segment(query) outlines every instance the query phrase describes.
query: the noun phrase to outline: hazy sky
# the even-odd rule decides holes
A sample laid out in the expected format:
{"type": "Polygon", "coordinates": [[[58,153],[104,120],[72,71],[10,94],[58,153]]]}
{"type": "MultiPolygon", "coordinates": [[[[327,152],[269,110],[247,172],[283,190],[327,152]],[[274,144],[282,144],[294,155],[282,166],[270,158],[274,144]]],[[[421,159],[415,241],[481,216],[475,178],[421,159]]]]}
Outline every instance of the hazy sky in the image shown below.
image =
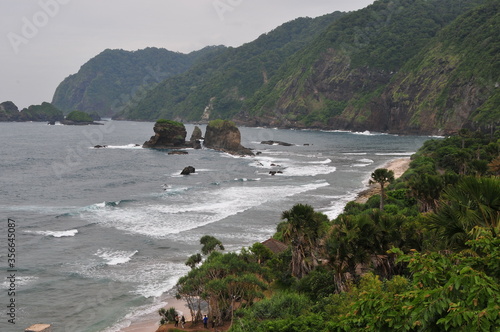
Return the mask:
{"type": "Polygon", "coordinates": [[[21,109],[30,105],[52,100],[55,89],[64,78],[78,71],[81,65],[107,48],[114,49],[136,50],[148,47],[157,47],[185,53],[200,49],[208,45],[223,45],[236,47],[248,42],[286,22],[299,17],[315,17],[336,11],[351,11],[366,7],[375,0],[0,0],[0,66],[1,70],[0,93],[0,102],[11,100],[21,109]]]}

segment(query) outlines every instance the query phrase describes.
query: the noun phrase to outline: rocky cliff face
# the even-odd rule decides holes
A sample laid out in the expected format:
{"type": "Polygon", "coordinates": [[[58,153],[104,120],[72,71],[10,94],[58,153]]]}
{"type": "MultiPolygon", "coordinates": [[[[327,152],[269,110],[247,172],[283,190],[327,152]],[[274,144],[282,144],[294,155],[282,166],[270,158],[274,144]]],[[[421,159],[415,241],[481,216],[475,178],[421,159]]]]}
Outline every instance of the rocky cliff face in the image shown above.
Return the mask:
{"type": "Polygon", "coordinates": [[[204,145],[209,148],[237,155],[253,155],[250,149],[246,148],[241,145],[241,135],[239,129],[235,126],[233,122],[225,120],[213,120],[207,126],[205,136],[204,145]]]}
{"type": "Polygon", "coordinates": [[[268,126],[304,128],[339,129],[358,131],[368,130],[404,134],[433,134],[444,135],[458,131],[462,128],[494,130],[494,126],[500,125],[500,92],[498,52],[499,34],[495,29],[500,23],[499,4],[494,2],[481,6],[482,1],[466,0],[461,7],[453,6],[454,2],[449,0],[409,1],[387,1],[381,0],[362,10],[348,14],[333,25],[304,51],[289,58],[279,75],[279,79],[257,93],[235,119],[238,124],[254,126],[268,126]]]}
{"type": "Polygon", "coordinates": [[[156,122],[153,129],[155,133],[155,135],[151,137],[149,141],[147,141],[143,144],[143,148],[169,149],[176,148],[183,148],[187,147],[185,139],[187,134],[184,124],[178,122],[172,121],[168,121],[164,120],[156,122]]]}

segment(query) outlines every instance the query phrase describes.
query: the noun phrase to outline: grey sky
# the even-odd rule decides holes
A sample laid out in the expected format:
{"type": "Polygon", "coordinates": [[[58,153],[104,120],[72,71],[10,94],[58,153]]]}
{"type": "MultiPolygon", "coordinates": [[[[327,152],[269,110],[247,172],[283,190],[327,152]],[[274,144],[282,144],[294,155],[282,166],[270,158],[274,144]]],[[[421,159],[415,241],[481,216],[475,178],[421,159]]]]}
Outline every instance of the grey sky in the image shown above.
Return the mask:
{"type": "Polygon", "coordinates": [[[333,0],[0,0],[0,65],[1,69],[0,102],[11,100],[20,108],[51,100],[57,85],[66,77],[78,71],[81,65],[107,48],[114,49],[136,50],[148,47],[158,47],[185,53],[200,49],[208,45],[223,45],[236,47],[248,42],[286,22],[299,17],[315,17],[336,11],[351,11],[366,7],[375,0],[351,0],[347,1],[333,0]]]}

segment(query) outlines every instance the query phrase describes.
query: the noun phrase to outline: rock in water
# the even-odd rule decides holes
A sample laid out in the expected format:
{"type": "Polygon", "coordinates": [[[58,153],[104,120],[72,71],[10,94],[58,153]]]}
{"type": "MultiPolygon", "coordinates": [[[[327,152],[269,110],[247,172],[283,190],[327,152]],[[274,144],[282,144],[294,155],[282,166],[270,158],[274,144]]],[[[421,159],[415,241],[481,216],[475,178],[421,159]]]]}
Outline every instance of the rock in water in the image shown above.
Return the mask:
{"type": "Polygon", "coordinates": [[[195,126],[193,130],[193,132],[191,136],[190,141],[193,142],[197,140],[199,140],[203,138],[201,129],[197,126],[195,126]]]}
{"type": "Polygon", "coordinates": [[[208,123],[206,130],[204,144],[206,147],[236,155],[254,155],[250,149],[246,148],[241,145],[241,135],[239,130],[232,121],[224,120],[215,120],[208,123]]]}
{"type": "Polygon", "coordinates": [[[188,175],[192,173],[195,173],[195,168],[192,166],[188,166],[186,167],[182,170],[181,175],[188,175]]]}
{"type": "Polygon", "coordinates": [[[175,121],[167,120],[158,120],[155,124],[153,129],[155,133],[155,135],[151,137],[149,141],[145,142],[143,145],[144,148],[168,149],[175,148],[182,148],[186,147],[186,143],[185,139],[187,134],[184,124],[175,121]]]}

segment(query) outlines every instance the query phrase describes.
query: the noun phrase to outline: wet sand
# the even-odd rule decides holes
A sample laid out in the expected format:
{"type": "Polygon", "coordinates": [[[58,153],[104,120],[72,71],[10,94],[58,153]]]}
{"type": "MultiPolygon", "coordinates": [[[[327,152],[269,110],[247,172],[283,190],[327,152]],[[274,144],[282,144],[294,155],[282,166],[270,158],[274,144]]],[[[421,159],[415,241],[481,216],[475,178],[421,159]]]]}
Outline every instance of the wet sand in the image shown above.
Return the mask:
{"type": "MultiPolygon", "coordinates": [[[[121,329],[120,332],[154,332],[160,327],[159,322],[161,318],[157,312],[154,312],[131,322],[130,326],[121,329]]],[[[164,309],[168,309],[173,307],[184,315],[186,320],[191,320],[189,310],[185,301],[172,298],[168,298],[164,300],[168,303],[167,304],[164,309]]],[[[169,328],[174,327],[173,324],[168,324],[169,328]]],[[[190,325],[190,322],[185,324],[186,327],[190,325]]],[[[180,329],[180,323],[179,326],[180,329]]]]}

